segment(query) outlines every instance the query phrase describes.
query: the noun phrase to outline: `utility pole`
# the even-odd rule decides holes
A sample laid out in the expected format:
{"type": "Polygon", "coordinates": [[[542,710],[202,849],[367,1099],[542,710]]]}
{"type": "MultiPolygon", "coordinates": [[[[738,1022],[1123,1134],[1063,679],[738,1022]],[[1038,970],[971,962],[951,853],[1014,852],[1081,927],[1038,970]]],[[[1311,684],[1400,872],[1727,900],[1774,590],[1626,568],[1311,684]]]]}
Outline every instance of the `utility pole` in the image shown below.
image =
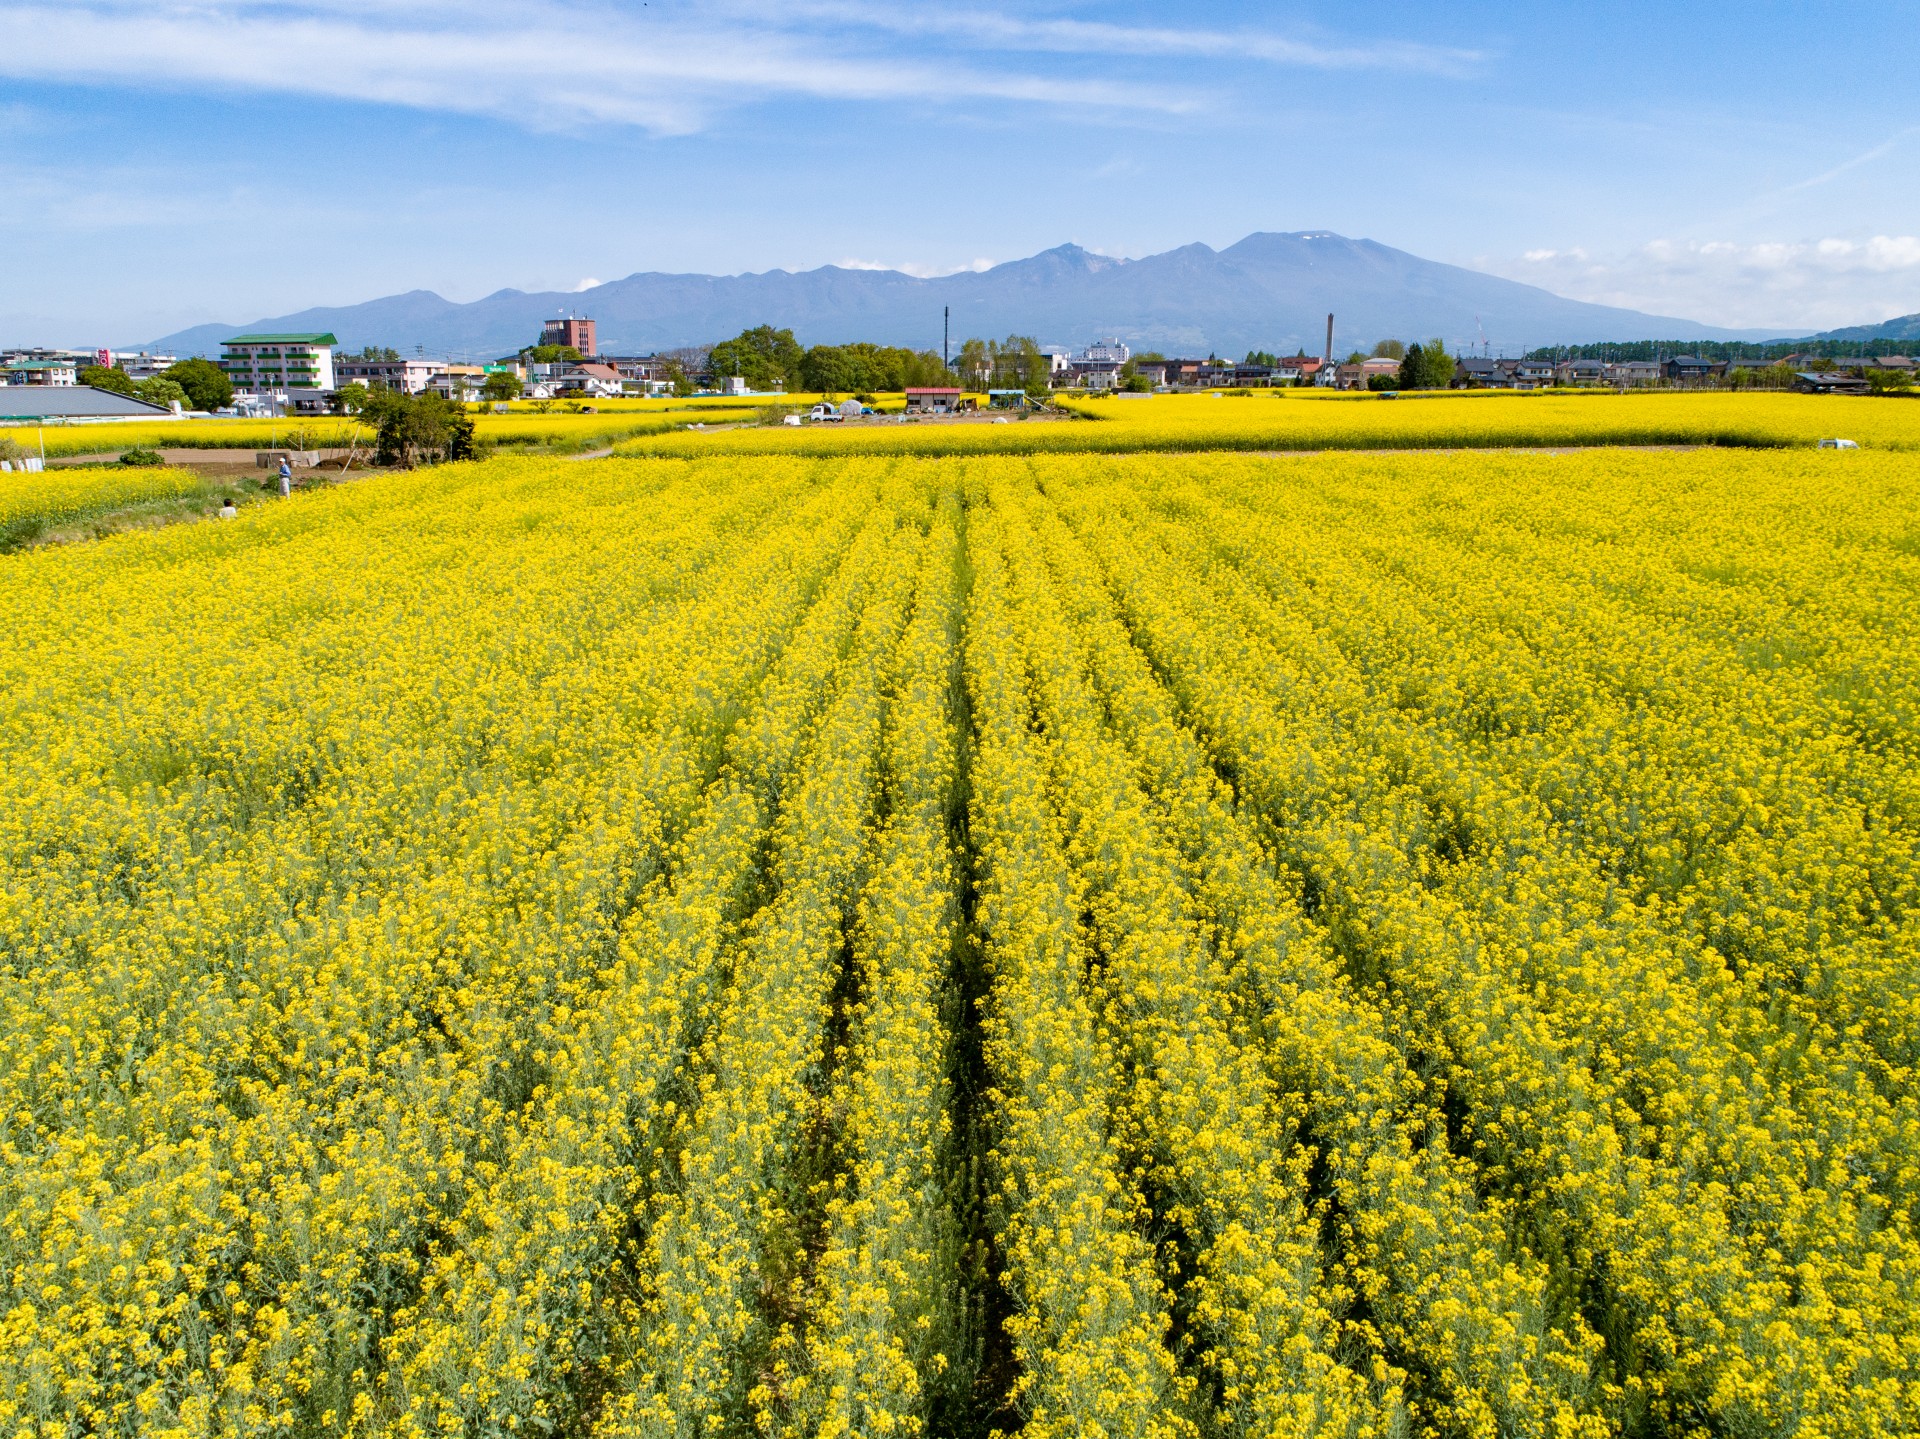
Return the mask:
{"type": "Polygon", "coordinates": [[[949,348],[950,342],[950,306],[943,306],[943,369],[950,368],[949,348]]]}

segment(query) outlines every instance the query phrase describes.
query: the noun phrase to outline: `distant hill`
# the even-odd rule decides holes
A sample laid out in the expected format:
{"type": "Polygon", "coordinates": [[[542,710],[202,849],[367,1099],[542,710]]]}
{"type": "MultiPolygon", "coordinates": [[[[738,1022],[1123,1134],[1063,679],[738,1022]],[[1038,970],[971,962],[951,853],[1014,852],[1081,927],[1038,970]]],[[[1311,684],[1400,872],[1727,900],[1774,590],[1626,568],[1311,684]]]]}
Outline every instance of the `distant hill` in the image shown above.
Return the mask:
{"type": "Polygon", "coordinates": [[[564,312],[594,317],[603,353],[636,353],[715,341],[762,322],[790,328],[804,344],[864,341],[938,349],[943,305],[952,307],[952,339],[1030,334],[1044,343],[1080,344],[1105,335],[1169,353],[1240,355],[1252,349],[1320,354],[1327,312],[1336,313],[1335,349],[1341,353],[1390,337],[1412,341],[1437,334],[1451,345],[1471,345],[1483,334],[1501,350],[1678,334],[1707,339],[1770,338],[1778,331],[1736,331],[1566,299],[1539,288],[1432,261],[1381,244],[1323,232],[1256,233],[1221,251],[1197,243],[1137,260],[1109,258],[1070,244],[984,270],[922,280],[898,271],[835,268],[724,276],[643,272],[581,292],[499,292],[462,305],[426,291],[226,325],[201,325],[146,344],[184,354],[215,353],[221,340],[244,330],[331,330],[348,349],[375,343],[442,356],[481,358],[510,352],[536,338],[542,321],[564,312]]]}
{"type": "Polygon", "coordinates": [[[1830,341],[1861,342],[1876,339],[1907,341],[1920,341],[1920,312],[1888,320],[1877,324],[1840,328],[1805,337],[1809,341],[1830,341]]]}

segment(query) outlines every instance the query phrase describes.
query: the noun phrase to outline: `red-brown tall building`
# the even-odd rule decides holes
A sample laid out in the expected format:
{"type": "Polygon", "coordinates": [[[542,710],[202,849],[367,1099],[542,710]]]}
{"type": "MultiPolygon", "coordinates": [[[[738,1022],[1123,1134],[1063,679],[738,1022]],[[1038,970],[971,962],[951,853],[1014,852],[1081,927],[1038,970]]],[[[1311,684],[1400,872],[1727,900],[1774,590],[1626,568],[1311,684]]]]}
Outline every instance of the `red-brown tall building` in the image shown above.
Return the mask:
{"type": "Polygon", "coordinates": [[[582,357],[591,357],[598,354],[595,323],[592,319],[567,317],[546,322],[541,335],[541,344],[570,346],[578,350],[582,357]]]}

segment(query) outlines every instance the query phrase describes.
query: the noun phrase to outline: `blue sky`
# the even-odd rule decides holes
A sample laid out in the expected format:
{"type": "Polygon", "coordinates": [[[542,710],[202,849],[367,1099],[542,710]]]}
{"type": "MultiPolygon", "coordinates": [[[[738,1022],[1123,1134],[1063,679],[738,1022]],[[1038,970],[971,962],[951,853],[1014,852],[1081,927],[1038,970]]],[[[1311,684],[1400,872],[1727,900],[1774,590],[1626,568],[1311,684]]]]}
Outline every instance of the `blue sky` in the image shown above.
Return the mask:
{"type": "Polygon", "coordinates": [[[422,287],[462,301],[505,287],[565,290],[647,269],[720,273],[862,263],[934,273],[1021,257],[1065,241],[1133,257],[1197,240],[1222,247],[1255,230],[1331,229],[1593,299],[1730,325],[1823,328],[1920,311],[1920,8],[1912,4],[1302,5],[1048,4],[680,3],[676,0],[408,0],[5,0],[0,18],[0,341],[118,345],[207,320],[231,322],[422,287]]]}

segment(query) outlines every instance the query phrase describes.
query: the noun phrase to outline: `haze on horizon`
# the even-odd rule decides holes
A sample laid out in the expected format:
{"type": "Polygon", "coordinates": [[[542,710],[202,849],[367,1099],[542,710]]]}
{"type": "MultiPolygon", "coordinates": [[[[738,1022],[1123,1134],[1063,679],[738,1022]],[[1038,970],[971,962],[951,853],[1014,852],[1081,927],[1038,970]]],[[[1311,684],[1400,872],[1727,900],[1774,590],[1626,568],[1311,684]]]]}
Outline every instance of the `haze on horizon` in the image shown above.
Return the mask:
{"type": "Polygon", "coordinates": [[[1912,16],[1898,8],[1745,4],[1736,12],[1639,4],[1579,12],[1487,6],[1372,6],[1361,16],[1223,2],[1196,16],[1142,3],[885,6],[871,3],[483,0],[444,10],[369,0],[19,0],[0,11],[0,183],[13,200],[0,283],[0,340],[87,345],[425,288],[464,301],[501,289],[574,289],[641,270],[729,273],[840,263],[937,274],[1017,258],[1066,242],[1129,257],[1266,230],[1330,229],[1590,300],[1729,326],[1811,331],[1920,311],[1920,127],[1911,117],[1912,16]]]}

